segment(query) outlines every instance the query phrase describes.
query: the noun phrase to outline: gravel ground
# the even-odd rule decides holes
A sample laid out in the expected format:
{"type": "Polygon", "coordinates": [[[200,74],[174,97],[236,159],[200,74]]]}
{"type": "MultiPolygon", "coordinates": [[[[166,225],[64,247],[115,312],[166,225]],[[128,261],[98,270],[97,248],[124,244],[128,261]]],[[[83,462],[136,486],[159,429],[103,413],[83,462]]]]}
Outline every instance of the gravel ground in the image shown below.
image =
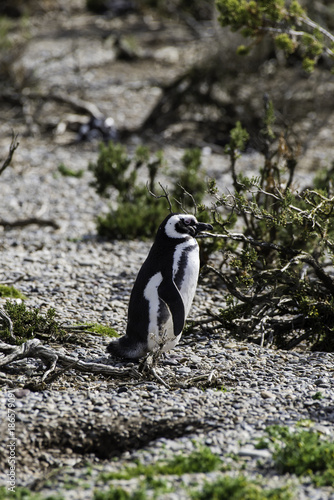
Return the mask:
{"type": "MultiPolygon", "coordinates": [[[[40,493],[42,499],[56,492],[67,500],[93,499],[95,490],[107,490],[112,483],[132,492],[138,488],[139,479],[104,482],[101,474],[120,469],[138,459],[146,465],[167,459],[181,452],[188,454],[199,444],[207,445],[222,458],[231,475],[242,473],[261,480],[268,487],[291,485],[295,499],[334,500],[334,494],[328,487],[315,488],[310,480],[279,474],[274,466],[271,451],[255,449],[256,441],[266,436],[267,425],[280,424],[295,428],[302,419],[328,437],[333,436],[334,408],[333,355],[303,351],[283,352],[232,341],[221,330],[210,336],[202,331],[185,335],[169,357],[160,361],[156,371],[169,387],[164,385],[151,375],[124,380],[69,369],[41,392],[25,388],[26,383],[41,378],[47,367],[33,358],[12,363],[11,369],[0,372],[0,429],[3,439],[0,445],[0,485],[7,485],[10,430],[8,416],[9,402],[15,401],[16,484],[40,493]]],[[[75,132],[60,133],[73,116],[73,109],[53,100],[33,98],[35,88],[45,94],[61,91],[96,104],[105,115],[114,117],[117,127],[134,127],[140,124],[161,91],[159,82],[170,82],[185,65],[196,61],[203,45],[186,30],[165,21],[162,28],[150,15],[143,21],[132,15],[124,21],[117,18],[110,20],[87,14],[84,0],[67,1],[56,2],[61,8],[53,10],[50,3],[30,20],[30,37],[24,44],[23,54],[14,61],[13,76],[16,87],[25,89],[19,103],[3,102],[0,120],[0,158],[6,158],[12,128],[20,135],[20,148],[15,152],[13,164],[0,177],[0,217],[11,222],[33,216],[56,221],[60,229],[31,225],[21,229],[0,229],[0,282],[11,282],[27,296],[26,306],[40,308],[42,313],[53,306],[63,324],[96,323],[113,326],[120,334],[125,329],[127,304],[135,276],[149,249],[151,242],[105,242],[96,237],[96,216],[108,209],[108,202],[98,197],[90,185],[92,177],[85,167],[97,157],[97,143],[73,144],[75,132]],[[140,46],[152,52],[152,57],[130,63],[116,60],[112,40],[119,34],[136,34],[140,46]],[[86,170],[82,178],[61,177],[56,167],[61,163],[74,170],[86,170]]],[[[300,120],[310,139],[300,159],[304,170],[297,173],[296,186],[308,185],[316,169],[331,166],[333,113],[327,98],[332,90],[332,82],[322,74],[301,80],[292,92],[303,111],[304,104],[318,111],[324,99],[327,107],[318,115],[323,122],[321,128],[312,126],[315,112],[300,120]]],[[[52,344],[53,349],[65,350],[80,359],[107,363],[105,348],[110,340],[96,335],[79,334],[64,346],[52,344]]],[[[282,96],[290,107],[290,85],[279,85],[263,73],[245,77],[239,96],[243,104],[248,103],[254,88],[258,89],[253,99],[260,100],[272,80],[272,91],[279,102],[282,96]]],[[[189,499],[189,489],[215,479],[221,472],[166,477],[172,492],[159,494],[159,500],[189,499]]],[[[208,308],[215,309],[224,304],[224,296],[201,278],[190,317],[199,320],[208,308]]],[[[211,152],[210,145],[204,143],[203,158],[208,175],[216,177],[219,187],[226,189],[231,182],[226,159],[211,152]]],[[[186,125],[181,122],[157,139],[165,148],[170,165],[176,165],[183,153],[174,142],[173,130],[186,125]]],[[[238,164],[239,171],[253,176],[259,156],[253,153],[242,157],[238,164]]],[[[205,47],[211,49],[212,40],[210,27],[205,47]]],[[[287,77],[295,79],[293,70],[287,69],[287,77]]],[[[141,140],[133,136],[132,148],[141,140]]]]}
{"type": "MultiPolygon", "coordinates": [[[[230,341],[222,331],[210,336],[200,332],[186,335],[167,359],[159,362],[156,373],[169,384],[169,389],[151,376],[125,381],[68,370],[41,393],[22,388],[28,379],[42,376],[45,366],[33,358],[16,362],[10,371],[1,375],[2,385],[0,413],[3,441],[0,448],[1,470],[0,481],[6,484],[8,425],[6,418],[9,393],[15,394],[17,485],[25,485],[41,493],[42,499],[55,490],[67,499],[90,499],[95,489],[107,490],[111,483],[102,481],[101,473],[119,469],[139,458],[145,465],[168,458],[179,452],[189,453],[197,444],[204,444],[220,455],[233,474],[241,471],[252,477],[262,477],[267,485],[273,487],[291,482],[297,499],[325,499],[334,497],[329,488],[316,488],[308,481],[279,475],[273,466],[271,452],[254,448],[258,438],[264,438],[267,425],[278,424],[294,427],[301,420],[309,419],[326,436],[332,436],[334,417],[333,355],[323,353],[283,352],[230,341]],[[318,391],[322,394],[322,400],[312,399],[318,391]]],[[[25,304],[45,310],[53,306],[64,324],[96,322],[112,326],[121,334],[125,328],[127,303],[134,278],[149,249],[150,242],[108,242],[98,240],[95,235],[95,216],[106,207],[89,184],[91,179],[88,171],[80,180],[54,175],[54,157],[48,166],[30,168],[20,177],[10,168],[1,177],[0,211],[13,219],[30,215],[42,206],[44,217],[56,219],[60,226],[59,230],[29,226],[21,230],[3,230],[1,234],[1,282],[19,279],[15,285],[28,297],[25,304]]],[[[81,359],[95,359],[106,362],[105,349],[109,339],[83,333],[74,344],[52,347],[66,350],[81,359]]],[[[189,498],[189,488],[215,478],[218,473],[201,474],[167,478],[174,492],[161,494],[159,498],[189,498]]],[[[225,299],[201,279],[190,318],[199,319],[208,307],[216,309],[225,299]]],[[[138,487],[138,479],[113,481],[131,492],[138,487]]]]}

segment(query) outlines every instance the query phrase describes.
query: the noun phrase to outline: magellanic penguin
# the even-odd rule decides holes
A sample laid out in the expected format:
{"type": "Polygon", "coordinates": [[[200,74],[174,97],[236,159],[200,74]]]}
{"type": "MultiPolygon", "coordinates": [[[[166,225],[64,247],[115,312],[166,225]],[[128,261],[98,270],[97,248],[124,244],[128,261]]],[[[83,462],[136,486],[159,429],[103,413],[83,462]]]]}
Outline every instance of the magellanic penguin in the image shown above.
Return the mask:
{"type": "Polygon", "coordinates": [[[133,287],[128,308],[128,318],[126,334],[108,345],[107,350],[111,354],[125,358],[131,358],[136,359],[144,356],[149,352],[168,351],[175,347],[180,339],[185,322],[193,300],[197,284],[200,264],[199,259],[199,247],[195,238],[200,231],[212,230],[212,225],[199,222],[193,215],[172,213],[163,221],[158,229],[155,240],[146,259],[139,272],[133,287]]]}

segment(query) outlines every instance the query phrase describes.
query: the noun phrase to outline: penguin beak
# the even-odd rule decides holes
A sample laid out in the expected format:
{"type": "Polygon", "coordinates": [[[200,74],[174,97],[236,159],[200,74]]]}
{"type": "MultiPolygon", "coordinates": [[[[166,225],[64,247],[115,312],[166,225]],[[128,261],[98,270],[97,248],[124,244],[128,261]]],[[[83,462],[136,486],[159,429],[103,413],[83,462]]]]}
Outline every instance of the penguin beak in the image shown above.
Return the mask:
{"type": "Polygon", "coordinates": [[[213,230],[213,226],[211,224],[199,222],[194,226],[196,230],[196,235],[203,231],[208,231],[213,230]]]}

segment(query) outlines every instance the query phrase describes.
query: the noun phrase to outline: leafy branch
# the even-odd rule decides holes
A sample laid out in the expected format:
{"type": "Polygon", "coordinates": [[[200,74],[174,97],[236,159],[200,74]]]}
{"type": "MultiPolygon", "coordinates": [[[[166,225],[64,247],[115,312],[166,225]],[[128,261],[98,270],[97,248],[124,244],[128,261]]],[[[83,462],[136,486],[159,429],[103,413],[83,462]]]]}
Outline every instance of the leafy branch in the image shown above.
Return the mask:
{"type": "Polygon", "coordinates": [[[334,54],[333,48],[334,36],[327,30],[308,17],[306,12],[297,0],[288,1],[284,0],[261,0],[257,1],[249,0],[217,0],[216,4],[219,12],[219,20],[222,25],[231,27],[232,31],[239,31],[247,38],[251,39],[251,44],[247,46],[241,45],[237,51],[241,54],[246,54],[266,36],[270,35],[278,48],[283,49],[287,55],[292,54],[299,50],[302,56],[304,69],[309,72],[313,70],[316,63],[321,55],[325,54],[332,58],[334,54]]]}

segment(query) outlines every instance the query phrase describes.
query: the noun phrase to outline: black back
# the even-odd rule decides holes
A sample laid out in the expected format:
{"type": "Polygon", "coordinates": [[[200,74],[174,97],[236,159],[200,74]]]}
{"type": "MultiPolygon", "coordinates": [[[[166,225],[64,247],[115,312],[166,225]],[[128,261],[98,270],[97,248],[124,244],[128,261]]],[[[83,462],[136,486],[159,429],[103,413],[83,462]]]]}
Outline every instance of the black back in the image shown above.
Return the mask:
{"type": "Polygon", "coordinates": [[[146,259],[143,264],[137,276],[131,293],[128,311],[128,320],[126,334],[130,336],[135,335],[137,340],[144,342],[147,340],[147,323],[149,315],[149,304],[144,295],[145,288],[150,278],[160,271],[164,280],[172,283],[173,277],[173,259],[175,248],[185,238],[169,238],[165,233],[164,228],[169,218],[176,214],[169,214],[161,224],[158,229],[155,240],[146,259]]]}

